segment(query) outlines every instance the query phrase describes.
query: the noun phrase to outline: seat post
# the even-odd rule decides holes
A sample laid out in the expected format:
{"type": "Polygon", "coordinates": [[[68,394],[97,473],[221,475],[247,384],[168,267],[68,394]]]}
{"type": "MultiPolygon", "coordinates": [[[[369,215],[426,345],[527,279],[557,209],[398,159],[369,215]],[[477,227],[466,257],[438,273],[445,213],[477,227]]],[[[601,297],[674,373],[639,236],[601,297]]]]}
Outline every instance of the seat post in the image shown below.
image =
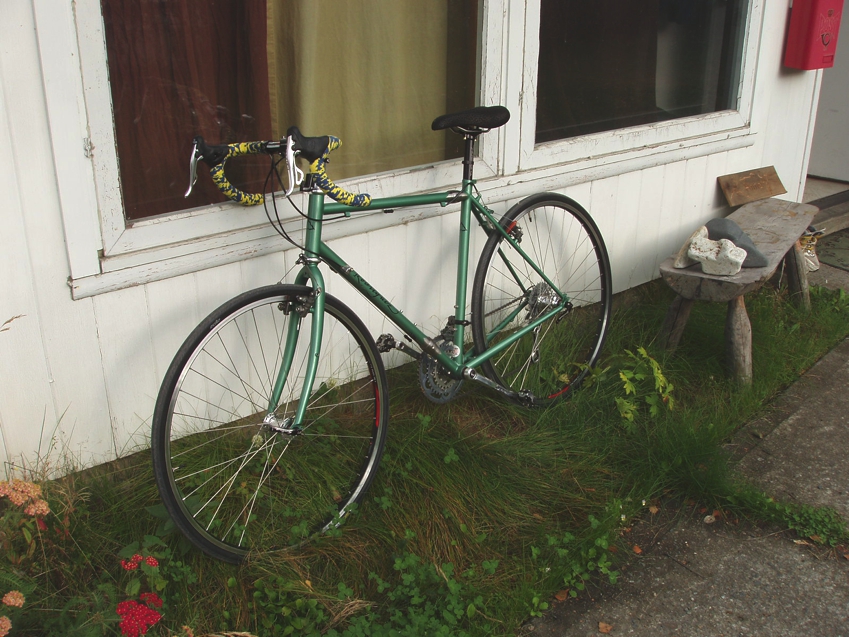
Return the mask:
{"type": "Polygon", "coordinates": [[[464,137],[465,147],[464,145],[463,174],[463,178],[464,182],[473,180],[474,154],[474,146],[478,133],[465,132],[464,137]]]}

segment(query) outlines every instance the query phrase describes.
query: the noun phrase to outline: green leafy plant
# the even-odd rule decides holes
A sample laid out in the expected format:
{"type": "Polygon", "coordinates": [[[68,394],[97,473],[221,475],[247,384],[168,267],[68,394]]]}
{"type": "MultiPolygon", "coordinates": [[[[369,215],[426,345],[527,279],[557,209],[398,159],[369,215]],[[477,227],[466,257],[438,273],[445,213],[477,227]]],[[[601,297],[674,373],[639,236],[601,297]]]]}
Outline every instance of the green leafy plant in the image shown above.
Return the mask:
{"type": "Polygon", "coordinates": [[[444,458],[444,463],[448,464],[459,461],[459,456],[452,446],[448,451],[444,458]]]}
{"type": "MultiPolygon", "coordinates": [[[[546,568],[561,574],[561,582],[569,592],[570,597],[576,597],[580,591],[584,590],[586,581],[597,574],[605,575],[611,583],[616,583],[619,572],[612,569],[613,563],[611,549],[612,541],[616,533],[617,526],[613,516],[609,516],[606,524],[591,514],[588,521],[593,532],[583,542],[579,542],[575,535],[567,531],[553,534],[546,534],[545,553],[542,563],[547,564],[546,568]]],[[[618,501],[614,501],[606,509],[611,513],[621,509],[618,501]]]]}
{"type": "MultiPolygon", "coordinates": [[[[283,576],[266,576],[253,581],[253,614],[256,627],[264,635],[273,636],[302,635],[306,637],[317,637],[322,634],[322,628],[329,618],[325,608],[314,598],[309,598],[295,592],[293,581],[283,576]]],[[[230,612],[224,611],[225,621],[230,619],[230,612]]]]}
{"type": "Polygon", "coordinates": [[[549,605],[540,594],[534,593],[529,601],[526,605],[529,617],[542,617],[545,611],[548,609],[549,605]]]}
{"type": "Polygon", "coordinates": [[[653,417],[659,415],[664,408],[672,410],[674,406],[674,400],[672,396],[673,386],[664,375],[658,362],[648,354],[644,347],[638,347],[636,354],[629,350],[625,351],[627,358],[628,365],[620,368],[619,374],[626,397],[616,397],[615,401],[621,416],[626,422],[626,428],[632,431],[642,403],[648,406],[649,414],[653,417]]]}
{"type": "Polygon", "coordinates": [[[778,524],[796,532],[800,537],[812,540],[817,543],[833,547],[849,541],[849,528],[846,522],[836,510],[830,507],[819,507],[778,501],[762,492],[744,486],[737,492],[727,498],[731,504],[742,508],[744,513],[754,514],[757,518],[778,524]]]}
{"type": "MultiPolygon", "coordinates": [[[[374,572],[369,574],[369,580],[375,583],[377,592],[385,596],[387,600],[385,607],[373,610],[356,618],[344,632],[331,631],[327,634],[333,637],[353,637],[361,635],[412,637],[420,635],[432,635],[448,637],[465,637],[469,635],[467,624],[477,617],[483,617],[484,602],[483,597],[470,582],[461,582],[455,575],[455,567],[452,563],[435,564],[425,563],[415,554],[406,551],[394,559],[393,569],[396,575],[391,581],[383,579],[374,572]]],[[[499,561],[486,561],[482,567],[485,572],[494,573],[499,561]]],[[[474,576],[475,570],[471,569],[463,574],[468,579],[474,576]]]]}

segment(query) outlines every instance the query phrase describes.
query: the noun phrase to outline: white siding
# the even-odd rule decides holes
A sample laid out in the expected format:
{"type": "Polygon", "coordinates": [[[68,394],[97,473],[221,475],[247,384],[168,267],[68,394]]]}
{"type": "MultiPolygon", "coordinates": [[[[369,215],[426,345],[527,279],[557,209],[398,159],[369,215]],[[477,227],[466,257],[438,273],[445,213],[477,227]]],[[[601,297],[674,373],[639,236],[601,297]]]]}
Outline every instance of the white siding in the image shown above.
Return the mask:
{"type": "MultiPolygon", "coordinates": [[[[67,283],[70,271],[59,184],[54,171],[53,141],[47,113],[48,100],[61,99],[61,86],[45,90],[39,54],[35,16],[31,2],[4,3],[4,17],[0,25],[0,167],[0,321],[23,314],[0,334],[0,461],[32,463],[53,445],[52,462],[60,469],[103,461],[145,446],[158,386],[176,349],[198,321],[223,301],[247,289],[279,281],[294,264],[297,253],[286,250],[73,301],[67,283]]],[[[695,227],[721,212],[724,204],[715,180],[718,175],[774,164],[788,191],[787,199],[799,198],[810,145],[811,111],[816,102],[820,73],[783,70],[780,66],[786,11],[785,3],[771,3],[765,10],[752,113],[753,142],[714,153],[682,152],[623,172],[585,164],[578,177],[562,168],[543,168],[480,184],[488,202],[499,214],[538,186],[563,192],[587,207],[600,226],[612,258],[616,292],[657,277],[657,263],[676,249],[695,227]]],[[[457,215],[448,213],[332,241],[330,245],[410,318],[435,333],[453,311],[457,215]]],[[[344,299],[367,323],[375,336],[385,331],[397,333],[378,313],[327,271],[328,290],[344,299]]],[[[507,166],[519,164],[517,144],[507,135],[501,141],[516,146],[504,155],[507,166]]],[[[476,255],[482,246],[481,236],[475,236],[471,252],[476,255]]],[[[39,25],[52,18],[39,14],[39,25]]]]}

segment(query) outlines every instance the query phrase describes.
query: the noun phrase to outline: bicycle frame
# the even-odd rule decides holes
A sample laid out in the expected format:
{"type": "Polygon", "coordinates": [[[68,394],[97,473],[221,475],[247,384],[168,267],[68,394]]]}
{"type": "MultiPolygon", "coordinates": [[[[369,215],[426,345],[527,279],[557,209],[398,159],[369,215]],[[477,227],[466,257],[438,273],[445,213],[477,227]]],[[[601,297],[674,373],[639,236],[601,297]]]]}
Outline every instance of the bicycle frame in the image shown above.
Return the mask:
{"type": "MultiPolygon", "coordinates": [[[[474,180],[464,179],[461,191],[455,191],[374,199],[368,207],[356,207],[336,203],[326,204],[324,193],[312,191],[309,197],[303,265],[295,280],[297,285],[308,285],[314,289],[308,363],[302,392],[294,419],[285,426],[297,428],[301,425],[313,387],[322,342],[325,292],[324,278],[318,267],[322,261],[362,294],[426,353],[440,362],[454,378],[475,377],[468,372],[496,355],[564,309],[570,300],[523,250],[507,229],[503,228],[491,212],[474,192],[474,180]],[[348,217],[352,212],[380,209],[393,209],[436,204],[444,206],[460,201],[461,205],[455,304],[454,339],[457,355],[452,358],[328,246],[322,241],[321,234],[324,215],[344,213],[348,217]],[[535,272],[557,293],[561,300],[559,304],[484,352],[468,358],[464,347],[470,235],[472,215],[488,234],[498,233],[515,249],[535,272]]],[[[283,359],[269,404],[270,415],[278,406],[300,331],[301,320],[294,320],[289,325],[283,359]]],[[[510,323],[528,304],[523,303],[493,330],[498,331],[510,323]]],[[[527,291],[516,276],[522,291],[527,291]]]]}

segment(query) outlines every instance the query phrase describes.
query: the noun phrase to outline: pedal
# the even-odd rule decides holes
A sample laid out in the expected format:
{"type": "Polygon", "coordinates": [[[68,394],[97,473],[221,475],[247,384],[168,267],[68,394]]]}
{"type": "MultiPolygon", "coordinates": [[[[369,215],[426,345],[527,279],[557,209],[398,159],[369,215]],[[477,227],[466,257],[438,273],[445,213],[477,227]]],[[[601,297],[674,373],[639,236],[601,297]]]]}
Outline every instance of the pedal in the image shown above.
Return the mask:
{"type": "Polygon", "coordinates": [[[386,353],[395,348],[397,344],[394,337],[390,334],[382,334],[377,338],[376,343],[377,349],[379,353],[386,353]]]}

